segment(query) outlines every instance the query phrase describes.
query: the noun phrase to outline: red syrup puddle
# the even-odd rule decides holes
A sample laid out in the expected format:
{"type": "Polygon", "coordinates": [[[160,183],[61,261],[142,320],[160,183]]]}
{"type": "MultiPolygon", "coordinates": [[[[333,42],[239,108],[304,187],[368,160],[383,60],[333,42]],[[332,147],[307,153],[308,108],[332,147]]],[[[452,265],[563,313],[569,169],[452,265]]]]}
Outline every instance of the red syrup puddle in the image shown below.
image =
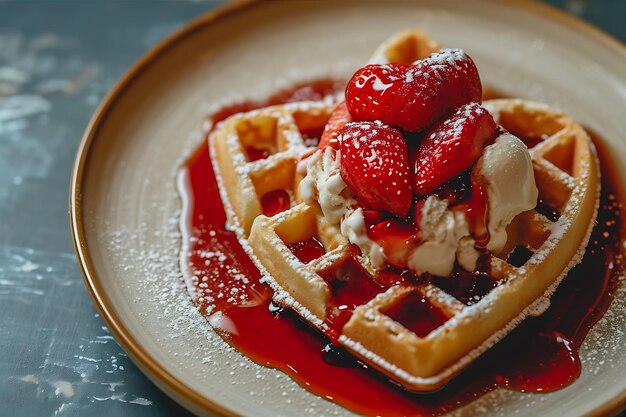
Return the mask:
{"type": "Polygon", "coordinates": [[[302,262],[306,264],[322,256],[325,252],[324,246],[315,237],[312,237],[296,242],[288,246],[291,252],[302,262]]]}
{"type": "Polygon", "coordinates": [[[419,337],[424,337],[437,328],[445,323],[449,319],[443,311],[431,303],[423,296],[416,292],[409,292],[400,302],[381,312],[401,324],[419,337]]]}
{"type": "Polygon", "coordinates": [[[257,161],[258,160],[265,159],[271,155],[270,151],[268,149],[264,148],[260,148],[252,146],[247,146],[245,149],[245,153],[247,154],[247,158],[249,162],[257,161]]]}
{"type": "Polygon", "coordinates": [[[305,145],[311,147],[318,146],[321,137],[325,126],[320,126],[322,127],[317,127],[305,129],[300,129],[300,132],[303,138],[305,145]]]}
{"type": "Polygon", "coordinates": [[[288,209],[290,206],[290,196],[286,190],[279,189],[277,190],[271,191],[265,194],[261,198],[261,205],[263,213],[264,214],[269,217],[273,216],[288,209]]]}
{"type": "MultiPolygon", "coordinates": [[[[616,183],[610,173],[608,161],[603,157],[602,195],[597,223],[582,263],[572,269],[551,299],[551,306],[541,317],[528,319],[438,392],[426,394],[411,394],[397,387],[338,348],[329,344],[329,339],[299,320],[293,312],[271,304],[272,289],[260,281],[261,275],[243,250],[234,233],[226,229],[226,219],[206,145],[202,145],[179,172],[178,186],[183,202],[181,225],[183,248],[181,252],[181,269],[189,290],[200,309],[223,338],[243,354],[262,365],[278,369],[286,373],[307,390],[360,414],[389,416],[412,415],[440,415],[466,405],[498,387],[525,392],[545,392],[565,387],[580,375],[580,362],[577,351],[589,330],[604,313],[613,299],[621,269],[621,249],[622,237],[621,204],[616,197],[616,183]]],[[[215,115],[213,120],[217,121],[236,111],[247,110],[264,102],[232,106],[215,115]]],[[[281,92],[277,97],[288,100],[289,92],[281,92]]],[[[296,91],[304,92],[306,87],[300,86],[296,91]]]]}

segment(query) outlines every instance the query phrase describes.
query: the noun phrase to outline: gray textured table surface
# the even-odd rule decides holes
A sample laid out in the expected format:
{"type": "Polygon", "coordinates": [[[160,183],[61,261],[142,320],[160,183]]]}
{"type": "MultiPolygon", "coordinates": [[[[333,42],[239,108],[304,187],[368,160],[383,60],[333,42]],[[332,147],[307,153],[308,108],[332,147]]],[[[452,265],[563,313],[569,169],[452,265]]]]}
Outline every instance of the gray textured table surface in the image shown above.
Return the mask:
{"type": "MultiPolygon", "coordinates": [[[[70,172],[76,149],[86,124],[102,97],[126,68],[155,43],[192,18],[220,4],[212,1],[148,2],[0,1],[0,416],[113,416],[117,415],[152,416],[187,415],[185,411],[156,388],[132,363],[110,334],[89,297],[76,262],[70,236],[67,206],[70,172]]],[[[551,3],[579,15],[626,42],[626,0],[552,0],[551,3]]]]}

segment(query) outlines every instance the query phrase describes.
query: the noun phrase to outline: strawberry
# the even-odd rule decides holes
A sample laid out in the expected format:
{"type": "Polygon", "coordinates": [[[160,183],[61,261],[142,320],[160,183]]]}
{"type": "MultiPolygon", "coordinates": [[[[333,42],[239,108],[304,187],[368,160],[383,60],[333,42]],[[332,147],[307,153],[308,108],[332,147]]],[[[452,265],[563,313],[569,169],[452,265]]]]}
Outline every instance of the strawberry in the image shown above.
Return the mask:
{"type": "Polygon", "coordinates": [[[338,131],[338,136],[341,159],[341,177],[357,196],[358,200],[368,208],[372,208],[376,210],[385,210],[395,214],[402,215],[406,214],[410,207],[412,198],[411,188],[409,182],[409,168],[407,150],[407,146],[400,131],[379,122],[353,122],[347,124],[338,131]]]}
{"type": "Polygon", "coordinates": [[[334,110],[331,114],[327,122],[318,145],[318,149],[323,149],[327,146],[330,146],[335,149],[337,148],[337,132],[347,123],[352,122],[352,118],[346,106],[345,102],[341,102],[334,110]]]}
{"type": "Polygon", "coordinates": [[[347,107],[355,120],[366,121],[379,120],[386,124],[414,132],[422,131],[438,120],[447,115],[456,107],[471,102],[480,102],[482,95],[481,83],[476,66],[470,57],[459,49],[445,49],[411,66],[394,64],[384,65],[369,65],[357,71],[350,80],[346,89],[346,101],[347,107]]]}
{"type": "Polygon", "coordinates": [[[412,184],[414,192],[418,195],[427,195],[445,183],[455,178],[468,169],[475,163],[482,154],[484,147],[495,138],[497,125],[488,111],[476,103],[471,103],[458,108],[447,118],[441,121],[428,132],[412,156],[411,162],[413,166],[413,179],[412,184]]]}

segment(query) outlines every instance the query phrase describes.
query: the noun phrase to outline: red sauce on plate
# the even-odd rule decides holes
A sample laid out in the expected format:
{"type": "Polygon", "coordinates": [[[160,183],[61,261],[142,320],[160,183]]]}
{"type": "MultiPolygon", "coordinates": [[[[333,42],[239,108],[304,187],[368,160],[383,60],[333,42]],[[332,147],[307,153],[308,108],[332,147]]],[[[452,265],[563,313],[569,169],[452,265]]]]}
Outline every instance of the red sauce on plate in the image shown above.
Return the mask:
{"type": "MultiPolygon", "coordinates": [[[[409,415],[439,415],[461,407],[498,387],[525,392],[546,392],[565,387],[577,378],[581,371],[578,349],[589,330],[604,313],[612,301],[617,286],[621,263],[622,234],[621,205],[615,194],[617,187],[606,158],[602,158],[602,191],[597,223],[582,262],[571,271],[552,297],[550,307],[541,317],[529,318],[438,392],[423,394],[409,393],[375,372],[332,343],[330,339],[301,321],[293,312],[271,303],[272,290],[261,281],[261,275],[226,225],[226,218],[206,145],[202,145],[186,162],[180,171],[178,185],[183,201],[181,228],[184,249],[181,256],[181,266],[185,281],[197,305],[224,340],[257,363],[284,371],[307,390],[360,414],[392,416],[409,415]]],[[[301,84],[260,102],[245,102],[224,108],[211,117],[214,123],[234,113],[273,104],[309,99],[320,99],[339,90],[343,83],[331,80],[322,80],[311,83],[301,84]]],[[[385,313],[424,335],[446,320],[445,315],[412,294],[403,305],[385,313]],[[419,311],[429,320],[415,321],[406,310],[419,311]]],[[[493,285],[489,276],[463,276],[450,293],[458,292],[459,296],[486,293],[493,285]]],[[[290,248],[304,263],[321,255],[325,248],[313,239],[294,243],[290,248]]],[[[284,210],[286,196],[278,192],[263,203],[264,211],[274,212],[284,210]]],[[[368,298],[388,285],[374,284],[360,292],[345,292],[360,298],[368,298]]],[[[362,302],[347,297],[335,300],[335,305],[349,310],[351,304],[362,302]]],[[[333,270],[323,277],[333,285],[333,270]]],[[[339,313],[335,318],[342,325],[347,318],[339,313]]],[[[348,281],[336,285],[354,286],[348,281]]],[[[353,284],[360,280],[356,273],[353,284]]]]}

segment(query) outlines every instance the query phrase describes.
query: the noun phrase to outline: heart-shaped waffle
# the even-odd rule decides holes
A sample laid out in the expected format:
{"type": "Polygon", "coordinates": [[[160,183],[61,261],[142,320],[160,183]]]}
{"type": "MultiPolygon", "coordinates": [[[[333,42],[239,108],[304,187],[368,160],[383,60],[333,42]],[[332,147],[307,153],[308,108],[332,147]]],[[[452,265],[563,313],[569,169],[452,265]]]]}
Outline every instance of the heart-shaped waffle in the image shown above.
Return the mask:
{"type": "Polygon", "coordinates": [[[306,132],[321,129],[335,104],[313,103],[296,103],[235,115],[219,125],[210,137],[211,153],[223,201],[231,223],[245,249],[264,274],[277,302],[296,311],[302,318],[361,359],[410,390],[425,391],[437,389],[508,333],[527,316],[541,314],[549,304],[549,297],[572,266],[580,261],[594,223],[599,199],[599,169],[594,147],[584,129],[569,117],[542,104],[519,100],[494,100],[483,103],[500,126],[533,145],[530,150],[540,202],[535,209],[518,215],[507,228],[508,240],[502,252],[488,255],[495,286],[489,292],[471,300],[450,294],[433,283],[384,285],[377,281],[369,260],[344,238],[338,227],[327,223],[317,204],[297,203],[293,191],[297,186],[296,164],[305,151],[306,132]],[[285,190],[290,200],[275,214],[265,216],[264,198],[277,190],[285,190]],[[526,254],[520,262],[519,252],[526,254]]]}

